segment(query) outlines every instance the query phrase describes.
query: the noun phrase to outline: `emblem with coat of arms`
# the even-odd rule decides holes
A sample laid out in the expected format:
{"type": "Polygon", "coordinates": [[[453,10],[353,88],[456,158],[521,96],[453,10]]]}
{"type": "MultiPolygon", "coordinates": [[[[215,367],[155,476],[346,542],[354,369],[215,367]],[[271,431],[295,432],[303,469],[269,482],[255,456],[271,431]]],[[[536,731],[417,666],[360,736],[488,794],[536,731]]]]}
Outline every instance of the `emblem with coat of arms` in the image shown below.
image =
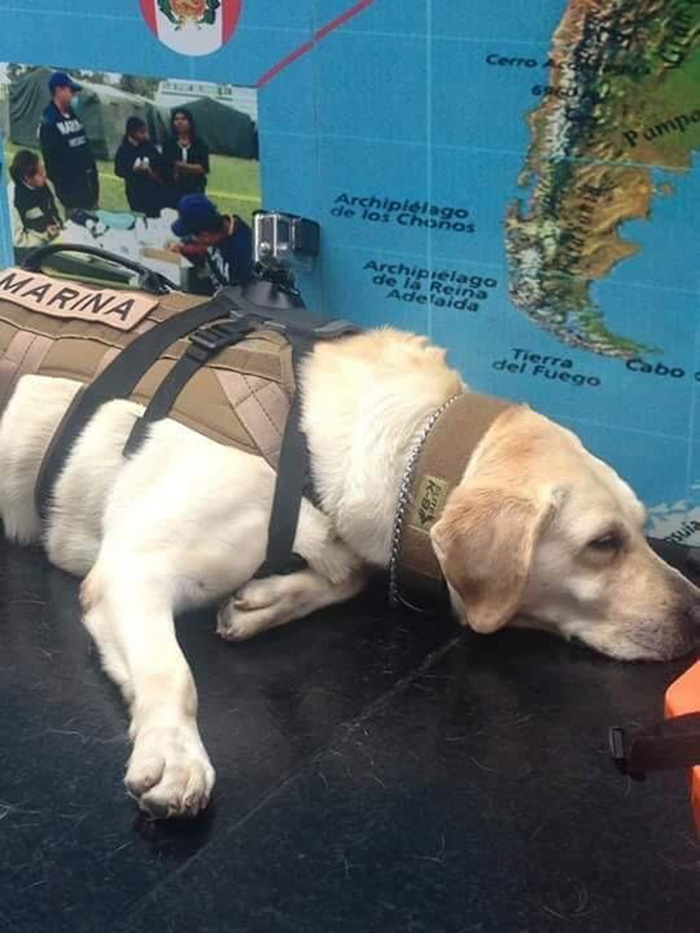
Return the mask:
{"type": "Polygon", "coordinates": [[[191,22],[196,25],[205,24],[214,24],[221,4],[220,0],[158,0],[158,7],[167,18],[174,24],[176,29],[182,28],[186,23],[191,22]]]}
{"type": "Polygon", "coordinates": [[[213,53],[223,46],[231,37],[237,25],[241,12],[242,0],[140,0],[141,11],[150,29],[160,41],[173,51],[190,56],[200,56],[213,53]]]}

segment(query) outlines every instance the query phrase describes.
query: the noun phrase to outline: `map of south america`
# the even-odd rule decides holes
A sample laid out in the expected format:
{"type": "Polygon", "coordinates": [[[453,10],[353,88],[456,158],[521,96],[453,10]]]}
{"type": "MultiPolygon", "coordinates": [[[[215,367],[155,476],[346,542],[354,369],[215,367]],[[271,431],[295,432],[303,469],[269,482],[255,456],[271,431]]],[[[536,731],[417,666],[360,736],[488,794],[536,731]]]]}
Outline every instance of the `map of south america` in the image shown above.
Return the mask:
{"type": "Polygon", "coordinates": [[[640,250],[640,245],[625,236],[624,223],[634,219],[654,223],[655,199],[674,196],[673,184],[655,179],[656,168],[677,176],[692,171],[693,150],[700,149],[700,0],[570,0],[553,37],[549,61],[549,81],[539,106],[529,115],[530,147],[518,183],[528,194],[511,202],[506,213],[506,240],[512,301],[523,313],[566,344],[610,357],[630,358],[659,348],[640,345],[633,334],[616,334],[606,323],[605,309],[592,298],[591,287],[640,250]]]}

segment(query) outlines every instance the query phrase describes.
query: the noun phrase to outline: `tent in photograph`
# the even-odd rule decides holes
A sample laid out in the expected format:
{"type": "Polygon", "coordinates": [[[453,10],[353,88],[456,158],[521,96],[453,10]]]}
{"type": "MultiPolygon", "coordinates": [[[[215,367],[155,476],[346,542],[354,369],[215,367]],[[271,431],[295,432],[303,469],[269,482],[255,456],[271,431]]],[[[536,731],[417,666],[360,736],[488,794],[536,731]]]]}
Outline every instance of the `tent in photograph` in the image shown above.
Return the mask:
{"type": "Polygon", "coordinates": [[[232,107],[210,98],[201,98],[181,105],[191,112],[196,123],[197,133],[207,144],[212,153],[247,159],[258,158],[257,145],[257,134],[255,125],[248,115],[232,107]]]}
{"type": "MultiPolygon", "coordinates": [[[[127,119],[132,116],[139,116],[147,123],[151,137],[158,143],[162,142],[167,130],[164,118],[152,101],[111,86],[79,80],[83,88],[76,100],[76,110],[84,126],[94,154],[97,159],[112,160],[123,137],[127,119]]],[[[22,76],[12,83],[10,91],[10,140],[19,146],[34,147],[38,145],[39,124],[44,110],[50,101],[48,82],[51,73],[50,69],[38,69],[22,76]]]]}

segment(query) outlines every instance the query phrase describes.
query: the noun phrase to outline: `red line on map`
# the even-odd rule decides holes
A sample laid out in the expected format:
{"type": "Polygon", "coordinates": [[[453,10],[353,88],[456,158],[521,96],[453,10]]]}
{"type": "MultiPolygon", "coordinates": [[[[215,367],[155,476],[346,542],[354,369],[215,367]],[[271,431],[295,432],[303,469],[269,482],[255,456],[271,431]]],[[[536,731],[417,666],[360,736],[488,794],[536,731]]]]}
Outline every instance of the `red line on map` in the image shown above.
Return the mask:
{"type": "Polygon", "coordinates": [[[372,4],[375,0],[362,0],[338,16],[320,29],[314,35],[314,41],[320,41],[327,35],[347,22],[372,4]]]}
{"type": "Polygon", "coordinates": [[[270,69],[256,82],[255,87],[260,88],[267,84],[275,76],[289,65],[314,47],[314,41],[312,40],[305,43],[287,56],[270,69]]]}
{"type": "Polygon", "coordinates": [[[339,28],[371,5],[375,0],[361,0],[316,31],[311,39],[286,56],[261,76],[256,83],[255,87],[260,88],[267,84],[273,78],[293,62],[311,50],[330,33],[339,28]]]}

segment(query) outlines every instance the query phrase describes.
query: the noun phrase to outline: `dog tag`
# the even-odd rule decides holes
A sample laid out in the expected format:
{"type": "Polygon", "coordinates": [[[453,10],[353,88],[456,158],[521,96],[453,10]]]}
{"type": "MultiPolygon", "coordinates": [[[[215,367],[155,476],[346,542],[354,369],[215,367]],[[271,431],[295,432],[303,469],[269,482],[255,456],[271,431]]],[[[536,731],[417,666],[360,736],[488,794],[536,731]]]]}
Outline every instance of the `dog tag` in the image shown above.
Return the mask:
{"type": "Polygon", "coordinates": [[[449,482],[442,478],[426,474],[421,480],[412,510],[409,524],[412,529],[427,534],[443,510],[449,490],[449,482]]]}

